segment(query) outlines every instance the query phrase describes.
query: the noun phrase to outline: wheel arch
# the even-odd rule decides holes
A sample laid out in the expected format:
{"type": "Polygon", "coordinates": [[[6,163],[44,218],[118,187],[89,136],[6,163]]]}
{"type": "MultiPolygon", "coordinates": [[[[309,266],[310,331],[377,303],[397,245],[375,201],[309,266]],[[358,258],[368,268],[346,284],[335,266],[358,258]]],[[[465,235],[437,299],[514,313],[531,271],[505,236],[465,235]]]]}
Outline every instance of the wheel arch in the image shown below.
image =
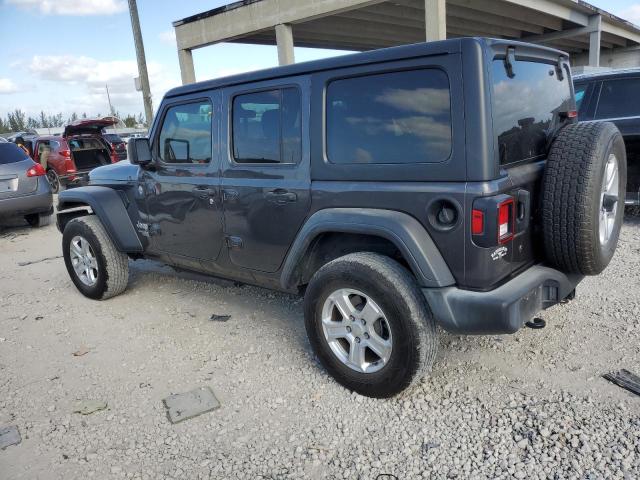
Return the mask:
{"type": "Polygon", "coordinates": [[[330,208],[316,212],[305,222],[288,253],[283,266],[280,281],[283,289],[290,290],[305,284],[317,269],[326,263],[340,256],[359,251],[381,253],[396,259],[407,267],[414,275],[419,285],[426,287],[441,287],[453,285],[455,281],[441,254],[427,231],[416,219],[405,213],[390,210],[359,208],[330,208]]]}
{"type": "Polygon", "coordinates": [[[143,247],[132,223],[122,198],[116,191],[108,187],[92,186],[86,186],[63,191],[59,194],[57,207],[56,222],[59,231],[63,232],[66,224],[75,217],[87,215],[96,215],[100,220],[109,236],[119,251],[126,253],[138,253],[143,251],[143,247]]]}

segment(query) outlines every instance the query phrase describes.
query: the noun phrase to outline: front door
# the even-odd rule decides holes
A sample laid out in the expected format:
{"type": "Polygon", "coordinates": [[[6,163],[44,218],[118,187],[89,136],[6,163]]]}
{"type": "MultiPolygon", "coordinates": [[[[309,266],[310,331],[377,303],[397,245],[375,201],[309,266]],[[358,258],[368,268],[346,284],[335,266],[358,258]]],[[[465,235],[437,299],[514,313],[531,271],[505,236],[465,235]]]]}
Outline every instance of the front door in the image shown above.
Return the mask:
{"type": "Polygon", "coordinates": [[[140,187],[144,193],[147,207],[145,222],[139,228],[146,230],[151,240],[151,249],[157,253],[171,255],[175,261],[187,264],[194,261],[215,261],[219,255],[223,241],[222,220],[217,154],[218,123],[215,105],[219,105],[218,95],[208,98],[198,98],[165,105],[160,113],[161,119],[153,134],[152,147],[154,162],[152,166],[144,169],[140,187]]]}
{"type": "Polygon", "coordinates": [[[223,166],[222,185],[226,238],[231,261],[237,266],[265,272],[274,272],[279,269],[289,248],[308,213],[310,206],[310,185],[308,136],[303,134],[308,128],[308,109],[301,107],[308,103],[308,79],[287,79],[287,84],[264,82],[249,89],[245,86],[225,90],[223,103],[229,111],[224,116],[230,120],[225,123],[223,166]]]}

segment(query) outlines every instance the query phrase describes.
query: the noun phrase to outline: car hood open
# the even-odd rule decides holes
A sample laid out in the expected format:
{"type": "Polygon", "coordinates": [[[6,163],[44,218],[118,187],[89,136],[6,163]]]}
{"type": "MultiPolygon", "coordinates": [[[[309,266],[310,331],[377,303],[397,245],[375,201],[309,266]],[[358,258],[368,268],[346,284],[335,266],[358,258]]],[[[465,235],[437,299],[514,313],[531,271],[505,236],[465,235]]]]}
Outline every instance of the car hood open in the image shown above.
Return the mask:
{"type": "Polygon", "coordinates": [[[74,135],[87,134],[100,134],[104,128],[116,125],[119,121],[119,119],[115,117],[104,117],[97,119],[79,119],[65,126],[64,135],[66,137],[74,135]]]}

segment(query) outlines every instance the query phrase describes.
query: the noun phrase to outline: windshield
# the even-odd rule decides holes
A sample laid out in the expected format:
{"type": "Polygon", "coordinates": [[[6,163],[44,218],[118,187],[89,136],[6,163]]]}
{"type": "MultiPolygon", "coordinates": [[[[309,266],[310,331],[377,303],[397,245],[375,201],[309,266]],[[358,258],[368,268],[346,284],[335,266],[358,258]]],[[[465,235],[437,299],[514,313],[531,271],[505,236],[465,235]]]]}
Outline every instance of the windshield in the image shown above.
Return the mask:
{"type": "Polygon", "coordinates": [[[513,66],[513,77],[509,78],[506,72],[504,60],[493,60],[493,116],[494,130],[498,137],[500,164],[505,165],[527,160],[533,160],[545,157],[549,136],[553,133],[559,122],[558,114],[575,110],[574,100],[571,94],[570,77],[566,68],[560,79],[556,65],[516,60],[513,66]]]}

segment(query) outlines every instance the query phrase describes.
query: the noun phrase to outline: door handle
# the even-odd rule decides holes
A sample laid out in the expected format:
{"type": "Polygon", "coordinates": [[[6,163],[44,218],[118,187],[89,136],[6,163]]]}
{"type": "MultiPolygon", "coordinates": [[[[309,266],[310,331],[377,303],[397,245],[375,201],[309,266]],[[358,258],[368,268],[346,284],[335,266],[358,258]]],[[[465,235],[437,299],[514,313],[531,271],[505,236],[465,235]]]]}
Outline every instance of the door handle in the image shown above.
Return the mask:
{"type": "Polygon", "coordinates": [[[192,189],[193,193],[194,193],[201,198],[207,198],[216,196],[217,192],[217,190],[215,189],[201,186],[199,187],[195,187],[192,189]]]}
{"type": "Polygon", "coordinates": [[[266,192],[264,196],[269,201],[273,203],[279,204],[292,203],[297,201],[297,195],[294,193],[284,189],[276,189],[271,191],[266,192]]]}

